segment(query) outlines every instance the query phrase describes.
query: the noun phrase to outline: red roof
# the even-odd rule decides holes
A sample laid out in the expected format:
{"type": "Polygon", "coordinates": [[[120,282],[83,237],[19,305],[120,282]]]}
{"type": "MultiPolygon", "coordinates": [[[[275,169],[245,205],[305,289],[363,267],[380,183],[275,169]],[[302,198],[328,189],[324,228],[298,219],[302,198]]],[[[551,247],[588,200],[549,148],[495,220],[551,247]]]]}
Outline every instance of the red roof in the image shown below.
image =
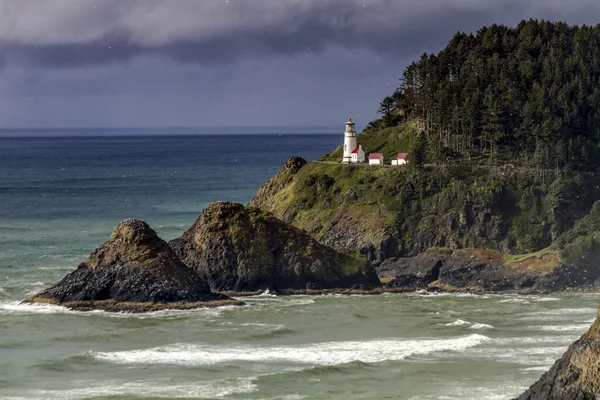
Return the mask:
{"type": "Polygon", "coordinates": [[[372,153],[369,155],[369,159],[383,159],[383,154],[379,153],[372,153]]]}
{"type": "Polygon", "coordinates": [[[409,153],[399,153],[398,155],[398,159],[403,159],[403,160],[407,158],[408,154],[409,153]]]}
{"type": "Polygon", "coordinates": [[[351,117],[348,122],[347,121],[346,125],[354,125],[356,124],[352,121],[351,117]]]}
{"type": "Polygon", "coordinates": [[[358,154],[361,149],[358,147],[354,149],[352,153],[353,154],[358,154]]]}

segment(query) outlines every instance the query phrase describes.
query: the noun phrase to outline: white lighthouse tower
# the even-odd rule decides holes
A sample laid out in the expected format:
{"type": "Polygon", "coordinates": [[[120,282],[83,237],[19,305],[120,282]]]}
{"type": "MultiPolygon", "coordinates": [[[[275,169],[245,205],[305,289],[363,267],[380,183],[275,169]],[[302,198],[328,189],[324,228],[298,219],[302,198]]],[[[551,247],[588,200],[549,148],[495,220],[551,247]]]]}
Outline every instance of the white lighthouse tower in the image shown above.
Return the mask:
{"type": "Polygon", "coordinates": [[[344,146],[344,150],[343,163],[350,163],[352,158],[352,152],[357,148],[357,142],[355,124],[350,117],[350,119],[346,124],[344,146]]]}

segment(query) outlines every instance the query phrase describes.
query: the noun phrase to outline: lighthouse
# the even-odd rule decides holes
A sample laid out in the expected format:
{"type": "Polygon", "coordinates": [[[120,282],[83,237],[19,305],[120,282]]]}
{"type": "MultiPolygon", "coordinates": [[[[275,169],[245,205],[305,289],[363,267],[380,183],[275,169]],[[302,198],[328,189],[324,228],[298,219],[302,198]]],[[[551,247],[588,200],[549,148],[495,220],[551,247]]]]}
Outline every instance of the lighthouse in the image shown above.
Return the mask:
{"type": "Polygon", "coordinates": [[[357,142],[355,124],[350,117],[350,119],[346,124],[345,132],[344,149],[343,163],[350,163],[352,160],[352,155],[353,151],[357,148],[357,142]]]}

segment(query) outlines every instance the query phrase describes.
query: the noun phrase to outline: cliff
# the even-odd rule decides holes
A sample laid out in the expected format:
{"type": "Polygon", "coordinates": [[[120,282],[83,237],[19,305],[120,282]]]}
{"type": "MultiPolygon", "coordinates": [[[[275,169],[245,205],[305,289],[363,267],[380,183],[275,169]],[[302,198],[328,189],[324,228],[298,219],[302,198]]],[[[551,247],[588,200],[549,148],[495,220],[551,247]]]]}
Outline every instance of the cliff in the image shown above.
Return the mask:
{"type": "Polygon", "coordinates": [[[247,292],[267,289],[280,292],[290,289],[298,290],[379,286],[379,281],[373,269],[367,266],[366,259],[359,254],[351,252],[342,253],[319,243],[304,232],[285,223],[272,215],[257,208],[229,202],[218,202],[210,205],[203,211],[193,226],[179,238],[169,243],[186,264],[195,269],[209,284],[212,290],[224,291],[247,292]]]}
{"type": "Polygon", "coordinates": [[[87,261],[65,277],[60,283],[33,296],[25,301],[59,304],[70,308],[83,310],[92,309],[103,309],[113,311],[148,311],[166,308],[189,308],[236,303],[225,296],[213,294],[206,283],[199,275],[180,260],[166,242],[159,238],[154,230],[141,220],[129,219],[118,225],[111,235],[110,239],[92,252],[87,261]]]}
{"type": "Polygon", "coordinates": [[[274,178],[266,185],[280,190],[260,190],[250,204],[272,213],[279,218],[309,232],[321,242],[339,249],[347,247],[363,252],[374,262],[390,257],[413,256],[431,247],[466,248],[488,248],[512,254],[525,254],[538,251],[549,246],[589,212],[596,199],[600,198],[600,180],[596,175],[572,173],[548,179],[541,179],[535,176],[535,171],[510,165],[490,166],[465,163],[418,168],[392,167],[380,168],[361,165],[346,165],[315,162],[305,165],[283,181],[274,178]]]}
{"type": "Polygon", "coordinates": [[[572,344],[562,358],[557,361],[552,368],[541,377],[527,392],[520,396],[517,400],[562,400],[566,399],[581,400],[594,400],[600,398],[600,319],[597,319],[589,331],[578,340],[572,344]]]}

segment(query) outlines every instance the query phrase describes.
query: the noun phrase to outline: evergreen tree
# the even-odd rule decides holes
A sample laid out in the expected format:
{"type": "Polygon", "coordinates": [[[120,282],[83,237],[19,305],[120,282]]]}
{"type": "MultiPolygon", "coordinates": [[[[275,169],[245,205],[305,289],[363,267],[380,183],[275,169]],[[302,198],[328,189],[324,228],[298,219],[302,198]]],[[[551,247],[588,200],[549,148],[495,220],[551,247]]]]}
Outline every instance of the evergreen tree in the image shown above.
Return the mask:
{"type": "Polygon", "coordinates": [[[514,28],[498,25],[482,28],[474,34],[457,33],[443,50],[437,54],[424,54],[403,71],[400,85],[393,96],[387,96],[379,106],[383,126],[390,126],[398,122],[397,117],[417,121],[424,131],[423,138],[419,137],[417,147],[422,146],[421,140],[425,141],[428,162],[447,162],[449,158],[480,158],[492,163],[521,162],[537,168],[548,169],[582,168],[593,169],[600,167],[600,34],[600,26],[571,26],[564,23],[530,20],[521,22],[514,28]]]}

